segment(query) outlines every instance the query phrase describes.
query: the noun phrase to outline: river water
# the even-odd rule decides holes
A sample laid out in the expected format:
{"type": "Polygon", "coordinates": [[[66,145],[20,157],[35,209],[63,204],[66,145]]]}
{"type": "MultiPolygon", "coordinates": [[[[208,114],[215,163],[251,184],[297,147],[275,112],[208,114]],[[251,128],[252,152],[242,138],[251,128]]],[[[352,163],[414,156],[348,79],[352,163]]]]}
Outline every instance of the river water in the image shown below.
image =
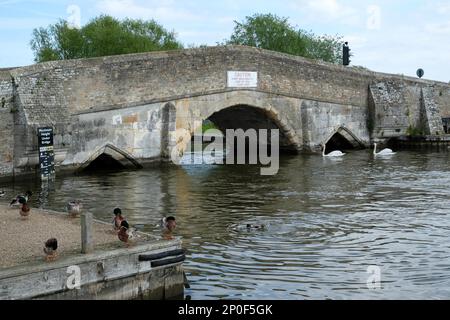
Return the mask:
{"type": "Polygon", "coordinates": [[[114,206],[120,206],[130,222],[142,230],[161,237],[157,225],[162,216],[175,215],[179,224],[175,235],[183,240],[183,245],[188,251],[185,267],[191,286],[185,293],[195,299],[387,299],[450,298],[450,152],[446,149],[440,152],[424,151],[402,151],[388,158],[376,158],[367,150],[353,152],[340,159],[323,158],[317,155],[286,156],[281,159],[279,173],[275,176],[260,176],[259,166],[221,166],[217,165],[181,166],[165,166],[137,171],[60,177],[47,186],[37,181],[21,181],[3,188],[10,194],[30,189],[38,194],[33,200],[33,205],[63,211],[67,200],[78,198],[99,219],[110,221],[114,206]],[[265,230],[247,230],[246,223],[267,225],[265,230]],[[378,271],[382,282],[378,285],[367,269],[378,271]]]}

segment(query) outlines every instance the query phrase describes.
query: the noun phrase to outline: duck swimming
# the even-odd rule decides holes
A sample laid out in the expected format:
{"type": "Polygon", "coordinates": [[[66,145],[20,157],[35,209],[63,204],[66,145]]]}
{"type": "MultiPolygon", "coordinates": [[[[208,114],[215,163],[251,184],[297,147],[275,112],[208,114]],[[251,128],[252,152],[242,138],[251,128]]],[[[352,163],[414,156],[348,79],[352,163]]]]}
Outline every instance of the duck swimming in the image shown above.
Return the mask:
{"type": "Polygon", "coordinates": [[[263,224],[259,225],[247,224],[246,226],[247,230],[265,230],[266,228],[267,227],[263,224]]]}
{"type": "Polygon", "coordinates": [[[163,229],[171,232],[175,230],[176,226],[176,221],[175,217],[171,216],[167,217],[165,217],[161,219],[160,226],[163,229]]]}
{"type": "Polygon", "coordinates": [[[6,194],[6,192],[2,190],[0,192],[0,197],[4,197],[6,194]]]}
{"type": "Polygon", "coordinates": [[[10,207],[16,206],[20,206],[20,204],[21,204],[19,200],[21,199],[24,200],[25,203],[27,203],[29,199],[32,195],[32,192],[30,191],[28,191],[24,194],[26,195],[18,195],[13,199],[12,200],[10,204],[10,207]]]}

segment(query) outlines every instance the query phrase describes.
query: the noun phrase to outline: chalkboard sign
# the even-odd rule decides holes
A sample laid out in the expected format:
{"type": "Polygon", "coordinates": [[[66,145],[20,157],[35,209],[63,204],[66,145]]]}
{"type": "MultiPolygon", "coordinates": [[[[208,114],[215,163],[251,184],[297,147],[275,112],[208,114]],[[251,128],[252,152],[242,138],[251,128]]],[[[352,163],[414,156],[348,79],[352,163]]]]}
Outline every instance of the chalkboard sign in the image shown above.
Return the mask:
{"type": "Polygon", "coordinates": [[[38,137],[39,157],[39,161],[41,176],[43,178],[47,178],[55,173],[54,166],[54,158],[53,135],[53,128],[49,127],[44,127],[42,128],[38,128],[38,137]]]}

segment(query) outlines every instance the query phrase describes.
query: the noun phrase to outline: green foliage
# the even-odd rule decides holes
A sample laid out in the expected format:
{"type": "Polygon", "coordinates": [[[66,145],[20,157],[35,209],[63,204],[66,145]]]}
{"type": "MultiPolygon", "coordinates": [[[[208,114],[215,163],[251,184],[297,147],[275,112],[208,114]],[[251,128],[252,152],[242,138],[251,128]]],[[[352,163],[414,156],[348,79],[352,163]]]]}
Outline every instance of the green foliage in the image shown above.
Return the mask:
{"type": "Polygon", "coordinates": [[[342,64],[342,37],[338,36],[327,36],[329,35],[318,36],[311,32],[296,28],[290,25],[287,18],[281,18],[275,15],[269,14],[254,14],[256,15],[246,17],[245,21],[241,22],[235,21],[235,26],[234,31],[229,40],[226,40],[226,44],[234,44],[250,46],[291,54],[338,64],[342,64]]]}
{"type": "Polygon", "coordinates": [[[423,130],[420,129],[416,127],[410,126],[409,126],[407,130],[407,135],[412,136],[420,136],[424,135],[424,134],[423,130]]]}
{"type": "Polygon", "coordinates": [[[220,130],[218,128],[213,122],[209,121],[204,121],[202,125],[202,133],[204,133],[209,130],[212,129],[220,130]]]}
{"type": "Polygon", "coordinates": [[[182,44],[176,40],[175,33],[167,31],[163,27],[153,20],[148,21],[140,20],[127,19],[120,21],[110,16],[103,15],[93,19],[87,24],[80,29],[75,28],[71,28],[65,20],[61,20],[55,24],[44,28],[34,29],[32,39],[30,43],[35,56],[35,61],[40,62],[57,60],[94,57],[161,50],[169,50],[182,48],[182,44]]]}

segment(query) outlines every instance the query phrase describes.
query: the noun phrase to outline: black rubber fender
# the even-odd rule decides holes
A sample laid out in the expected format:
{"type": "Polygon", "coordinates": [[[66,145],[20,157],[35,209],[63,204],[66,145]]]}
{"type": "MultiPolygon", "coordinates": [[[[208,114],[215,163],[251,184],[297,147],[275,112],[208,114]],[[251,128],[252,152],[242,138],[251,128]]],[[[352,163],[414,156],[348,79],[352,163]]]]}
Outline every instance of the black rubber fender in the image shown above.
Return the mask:
{"type": "Polygon", "coordinates": [[[151,267],[158,267],[176,263],[183,262],[185,259],[185,254],[181,254],[183,255],[175,256],[177,257],[163,259],[151,261],[151,267]]]}
{"type": "Polygon", "coordinates": [[[156,254],[145,254],[139,255],[139,261],[150,261],[157,260],[168,257],[173,256],[177,256],[186,254],[184,249],[177,249],[175,250],[169,251],[156,254]]]}

